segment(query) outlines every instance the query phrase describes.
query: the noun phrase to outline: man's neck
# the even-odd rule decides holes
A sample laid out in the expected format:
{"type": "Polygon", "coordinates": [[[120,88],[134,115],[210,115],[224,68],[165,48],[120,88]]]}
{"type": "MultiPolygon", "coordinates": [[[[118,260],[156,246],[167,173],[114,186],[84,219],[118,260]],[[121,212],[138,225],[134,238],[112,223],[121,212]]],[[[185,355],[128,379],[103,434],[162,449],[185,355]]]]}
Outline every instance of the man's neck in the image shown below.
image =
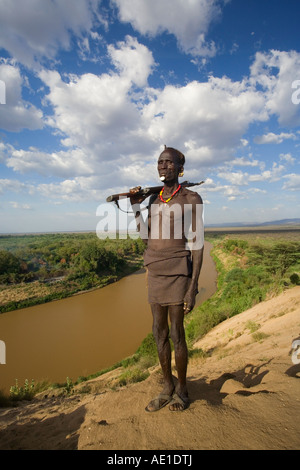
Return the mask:
{"type": "Polygon", "coordinates": [[[173,181],[165,182],[164,185],[164,195],[170,195],[178,188],[179,184],[178,180],[174,181],[173,179],[173,181]]]}

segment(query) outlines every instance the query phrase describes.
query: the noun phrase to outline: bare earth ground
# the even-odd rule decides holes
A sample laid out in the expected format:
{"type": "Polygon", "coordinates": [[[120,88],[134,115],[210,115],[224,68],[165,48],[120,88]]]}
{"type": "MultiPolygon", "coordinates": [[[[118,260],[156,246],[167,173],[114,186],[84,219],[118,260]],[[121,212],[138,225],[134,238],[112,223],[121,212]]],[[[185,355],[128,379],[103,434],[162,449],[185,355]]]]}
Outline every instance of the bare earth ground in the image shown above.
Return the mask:
{"type": "Polygon", "coordinates": [[[245,312],[225,321],[210,332],[194,346],[210,353],[206,359],[194,358],[189,362],[188,379],[191,402],[190,406],[185,412],[172,412],[166,407],[158,412],[147,413],[144,409],[149,400],[156,396],[161,387],[161,375],[157,367],[146,381],[114,390],[111,387],[118,370],[90,382],[91,390],[88,394],[79,393],[80,385],[73,395],[65,397],[53,396],[41,397],[16,408],[0,409],[0,449],[19,449],[144,450],[251,449],[300,449],[300,364],[293,363],[291,353],[292,342],[300,338],[300,287],[295,287],[272,299],[264,302],[245,312]]]}

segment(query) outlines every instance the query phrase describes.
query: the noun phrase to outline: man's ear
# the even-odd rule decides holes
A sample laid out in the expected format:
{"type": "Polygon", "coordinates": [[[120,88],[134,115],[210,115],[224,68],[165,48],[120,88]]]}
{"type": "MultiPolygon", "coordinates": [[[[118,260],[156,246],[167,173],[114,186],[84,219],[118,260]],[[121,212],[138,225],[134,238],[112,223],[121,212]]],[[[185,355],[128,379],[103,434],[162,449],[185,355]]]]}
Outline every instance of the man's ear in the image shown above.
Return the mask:
{"type": "Polygon", "coordinates": [[[184,173],[184,169],[183,166],[180,166],[179,172],[178,176],[181,177],[183,177],[184,173]]]}

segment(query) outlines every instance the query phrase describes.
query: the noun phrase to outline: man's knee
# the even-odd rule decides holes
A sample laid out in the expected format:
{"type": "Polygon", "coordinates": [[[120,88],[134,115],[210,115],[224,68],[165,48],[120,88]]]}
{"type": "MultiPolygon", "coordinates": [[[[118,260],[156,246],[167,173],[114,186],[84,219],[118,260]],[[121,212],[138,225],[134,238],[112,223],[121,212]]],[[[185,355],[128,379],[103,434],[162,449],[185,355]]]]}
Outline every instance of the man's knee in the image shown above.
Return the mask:
{"type": "Polygon", "coordinates": [[[169,330],[168,326],[163,326],[157,322],[154,321],[153,324],[152,330],[156,343],[158,346],[162,346],[168,341],[169,337],[169,330]]]}
{"type": "Polygon", "coordinates": [[[171,324],[171,326],[170,335],[175,349],[185,344],[185,333],[183,325],[174,323],[176,324],[171,324]]]}

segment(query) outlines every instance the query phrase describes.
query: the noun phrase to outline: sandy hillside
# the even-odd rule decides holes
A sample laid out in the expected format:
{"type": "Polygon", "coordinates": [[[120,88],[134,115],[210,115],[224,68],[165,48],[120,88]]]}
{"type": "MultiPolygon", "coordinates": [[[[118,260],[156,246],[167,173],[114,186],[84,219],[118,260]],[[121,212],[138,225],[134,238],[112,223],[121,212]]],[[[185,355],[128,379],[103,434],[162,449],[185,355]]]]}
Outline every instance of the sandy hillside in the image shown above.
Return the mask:
{"type": "Polygon", "coordinates": [[[293,363],[291,353],[292,342],[300,338],[300,287],[296,287],[280,295],[220,324],[195,346],[210,353],[207,359],[195,358],[190,361],[188,375],[191,405],[185,412],[171,412],[167,407],[155,413],[148,413],[143,410],[149,400],[155,396],[161,387],[159,369],[154,370],[146,381],[113,391],[109,387],[118,371],[91,381],[92,392],[85,394],[76,393],[69,397],[57,397],[50,395],[22,405],[17,408],[0,410],[0,449],[70,449],[143,450],[248,449],[300,449],[300,364],[293,363]]]}

